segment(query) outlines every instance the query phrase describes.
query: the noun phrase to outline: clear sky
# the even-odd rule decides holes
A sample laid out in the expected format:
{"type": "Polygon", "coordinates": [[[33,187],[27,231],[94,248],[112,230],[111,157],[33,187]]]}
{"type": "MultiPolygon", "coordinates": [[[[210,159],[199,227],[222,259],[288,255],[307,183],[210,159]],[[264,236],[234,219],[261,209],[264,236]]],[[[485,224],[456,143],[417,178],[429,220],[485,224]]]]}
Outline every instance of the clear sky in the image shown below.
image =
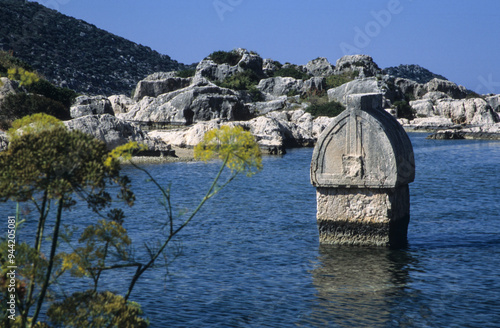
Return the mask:
{"type": "Polygon", "coordinates": [[[188,64],[199,61],[215,50],[230,50],[240,47],[255,51],[265,58],[270,58],[285,63],[304,64],[317,57],[326,57],[333,65],[342,55],[358,53],[370,55],[381,68],[403,64],[417,64],[479,93],[500,93],[500,0],[267,0],[36,0],[44,5],[140,44],[145,45],[180,62],[188,64]]]}

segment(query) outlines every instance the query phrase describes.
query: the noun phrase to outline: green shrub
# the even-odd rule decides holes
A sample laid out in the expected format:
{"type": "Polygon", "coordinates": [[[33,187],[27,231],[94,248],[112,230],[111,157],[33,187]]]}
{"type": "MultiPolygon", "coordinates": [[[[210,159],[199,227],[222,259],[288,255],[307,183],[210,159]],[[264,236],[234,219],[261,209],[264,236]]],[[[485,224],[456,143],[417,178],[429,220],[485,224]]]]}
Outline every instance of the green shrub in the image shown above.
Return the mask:
{"type": "Polygon", "coordinates": [[[227,64],[231,66],[238,64],[242,57],[237,51],[233,50],[229,52],[225,51],[216,51],[210,54],[208,57],[216,63],[219,64],[227,64]]]}
{"type": "Polygon", "coordinates": [[[310,78],[311,76],[301,71],[296,67],[292,66],[290,66],[283,68],[283,67],[273,72],[273,77],[293,77],[291,78],[306,80],[310,78]]]}
{"type": "Polygon", "coordinates": [[[400,118],[405,118],[411,120],[415,118],[416,113],[409,104],[406,100],[399,100],[401,101],[396,101],[392,104],[397,110],[397,117],[400,118]]]}
{"type": "Polygon", "coordinates": [[[345,107],[340,103],[336,101],[329,101],[331,102],[322,103],[318,102],[312,104],[308,107],[305,110],[313,115],[313,117],[324,116],[330,117],[334,117],[338,115],[343,111],[345,110],[345,107]]]}
{"type": "Polygon", "coordinates": [[[195,75],[196,71],[195,69],[184,69],[186,70],[177,71],[176,75],[177,77],[186,78],[193,77],[195,75]]]}
{"type": "Polygon", "coordinates": [[[77,94],[75,91],[67,88],[58,87],[47,81],[42,79],[29,85],[26,88],[28,92],[40,95],[53,100],[62,103],[68,110],[77,96],[77,94]]]}
{"type": "Polygon", "coordinates": [[[227,78],[221,82],[216,83],[221,87],[237,90],[249,90],[254,87],[258,84],[260,80],[260,76],[251,70],[245,70],[245,71],[237,73],[227,78]]]}
{"type": "Polygon", "coordinates": [[[250,85],[250,86],[247,91],[250,95],[253,102],[263,101],[264,100],[264,96],[262,92],[254,85],[250,85]]]}
{"type": "Polygon", "coordinates": [[[327,89],[335,88],[341,85],[349,82],[353,80],[358,76],[359,72],[345,72],[345,73],[338,75],[332,75],[327,77],[326,79],[326,83],[327,89]]]}
{"type": "Polygon", "coordinates": [[[21,68],[28,71],[33,71],[33,68],[31,66],[17,58],[13,56],[9,53],[5,51],[0,51],[0,76],[7,76],[8,69],[13,68],[21,68]]]}
{"type": "Polygon", "coordinates": [[[2,124],[2,128],[4,129],[9,127],[11,122],[25,116],[37,113],[44,113],[55,117],[62,120],[71,119],[69,109],[65,107],[62,103],[40,95],[21,93],[18,94],[10,94],[5,97],[0,107],[0,119],[2,124]]]}

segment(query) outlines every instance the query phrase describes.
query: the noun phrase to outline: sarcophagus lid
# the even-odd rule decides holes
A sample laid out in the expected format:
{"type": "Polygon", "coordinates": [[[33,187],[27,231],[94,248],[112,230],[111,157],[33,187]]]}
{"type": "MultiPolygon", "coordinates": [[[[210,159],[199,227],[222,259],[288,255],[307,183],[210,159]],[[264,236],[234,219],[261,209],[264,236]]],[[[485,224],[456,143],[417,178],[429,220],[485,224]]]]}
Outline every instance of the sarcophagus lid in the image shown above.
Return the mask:
{"type": "Polygon", "coordinates": [[[412,182],[415,176],[415,165],[412,145],[407,134],[397,120],[382,108],[382,94],[356,94],[347,96],[347,109],[335,118],[333,122],[325,129],[319,138],[313,153],[311,168],[311,183],[317,187],[372,188],[392,188],[412,182]]]}

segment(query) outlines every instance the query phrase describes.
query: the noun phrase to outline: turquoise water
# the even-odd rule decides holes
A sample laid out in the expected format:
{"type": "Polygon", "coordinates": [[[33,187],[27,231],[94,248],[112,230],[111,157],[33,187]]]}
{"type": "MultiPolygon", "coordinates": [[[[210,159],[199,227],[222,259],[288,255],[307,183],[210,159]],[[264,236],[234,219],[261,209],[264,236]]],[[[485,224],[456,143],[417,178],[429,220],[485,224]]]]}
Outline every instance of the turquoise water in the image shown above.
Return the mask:
{"type": "MultiPolygon", "coordinates": [[[[500,142],[463,140],[425,140],[425,134],[411,133],[410,137],[413,144],[417,169],[415,182],[410,185],[411,199],[411,219],[409,229],[409,245],[405,250],[319,246],[315,217],[315,189],[309,184],[309,166],[313,149],[290,150],[284,157],[265,157],[263,171],[251,178],[240,177],[208,203],[192,223],[181,233],[170,253],[170,260],[176,252],[178,256],[167,268],[151,269],[136,286],[131,298],[141,304],[153,327],[499,327],[500,318],[500,142]]],[[[186,163],[147,166],[162,184],[171,184],[172,199],[178,210],[193,208],[217,170],[217,164],[186,163]]],[[[137,245],[136,256],[144,258],[142,243],[157,238],[165,218],[156,190],[137,172],[127,167],[128,174],[132,176],[138,200],[135,206],[127,211],[126,227],[137,245]]],[[[124,271],[104,278],[105,287],[121,292],[133,273],[124,271]]],[[[83,206],[70,213],[83,227],[89,213],[83,206]]],[[[70,279],[65,284],[77,284],[70,279]]]]}

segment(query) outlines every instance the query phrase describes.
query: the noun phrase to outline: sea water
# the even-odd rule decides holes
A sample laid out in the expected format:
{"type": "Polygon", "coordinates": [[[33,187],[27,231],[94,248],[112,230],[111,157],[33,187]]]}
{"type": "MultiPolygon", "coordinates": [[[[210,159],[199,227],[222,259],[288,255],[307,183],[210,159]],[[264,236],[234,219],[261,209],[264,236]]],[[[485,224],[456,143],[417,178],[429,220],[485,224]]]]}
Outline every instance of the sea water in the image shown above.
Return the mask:
{"type": "MultiPolygon", "coordinates": [[[[315,188],[308,182],[312,149],[296,149],[281,157],[263,157],[264,170],[252,177],[239,177],[208,202],[189,225],[179,234],[158,266],[145,273],[135,287],[130,300],[140,303],[152,327],[500,327],[500,142],[472,140],[426,140],[426,134],[410,133],[415,155],[416,179],[410,186],[411,200],[411,217],[408,232],[409,247],[398,250],[374,247],[336,247],[319,245],[315,216],[316,210],[315,188]]],[[[125,224],[136,246],[134,256],[146,262],[145,242],[152,248],[161,239],[167,216],[158,191],[145,175],[129,166],[123,171],[132,178],[137,200],[135,206],[126,209],[125,224]]],[[[220,164],[191,162],[145,166],[162,185],[170,188],[173,208],[177,214],[189,213],[203,196],[220,164]]],[[[102,288],[124,293],[134,271],[124,270],[103,277],[102,288]]],[[[94,220],[83,204],[66,214],[76,226],[83,227],[94,220]]],[[[63,287],[85,288],[85,284],[73,278],[65,278],[63,287]]],[[[24,230],[26,238],[30,236],[29,219],[24,230]]]]}

